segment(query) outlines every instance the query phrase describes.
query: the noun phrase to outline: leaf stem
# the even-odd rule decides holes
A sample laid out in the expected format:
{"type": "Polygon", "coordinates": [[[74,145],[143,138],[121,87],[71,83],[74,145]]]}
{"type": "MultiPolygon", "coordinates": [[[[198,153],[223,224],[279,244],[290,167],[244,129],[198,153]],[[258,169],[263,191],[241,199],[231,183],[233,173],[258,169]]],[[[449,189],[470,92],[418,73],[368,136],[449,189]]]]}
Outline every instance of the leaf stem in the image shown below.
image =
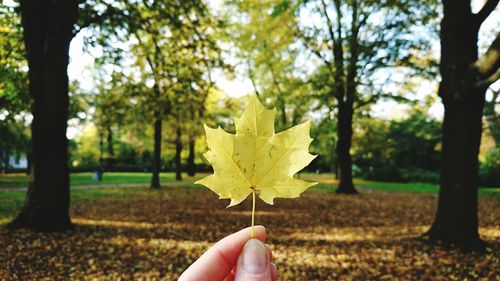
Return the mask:
{"type": "Polygon", "coordinates": [[[253,189],[252,194],[253,201],[252,206],[252,210],[251,227],[251,239],[255,238],[254,237],[254,223],[255,211],[256,197],[256,193],[255,189],[253,189]]]}

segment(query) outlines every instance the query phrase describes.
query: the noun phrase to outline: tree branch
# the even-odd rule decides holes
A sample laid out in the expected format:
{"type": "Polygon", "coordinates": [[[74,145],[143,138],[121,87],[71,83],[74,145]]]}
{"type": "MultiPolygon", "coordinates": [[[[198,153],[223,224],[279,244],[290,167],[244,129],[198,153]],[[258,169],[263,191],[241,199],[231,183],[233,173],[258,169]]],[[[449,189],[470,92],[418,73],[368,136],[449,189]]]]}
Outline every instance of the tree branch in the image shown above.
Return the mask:
{"type": "Polygon", "coordinates": [[[476,84],[477,87],[484,88],[482,87],[486,88],[500,79],[500,70],[497,70],[497,71],[487,78],[483,80],[481,80],[477,83],[476,84]]]}
{"type": "Polygon", "coordinates": [[[477,86],[488,86],[497,81],[500,77],[499,71],[500,67],[500,33],[498,33],[497,36],[488,49],[484,55],[483,55],[475,62],[473,66],[479,77],[479,78],[483,80],[477,82],[477,86]]]}
{"type": "Polygon", "coordinates": [[[248,57],[246,60],[248,71],[248,75],[251,82],[253,86],[255,92],[257,96],[260,96],[260,93],[257,87],[254,74],[252,70],[251,63],[250,65],[250,60],[248,57]]]}
{"type": "MultiPolygon", "coordinates": [[[[73,34],[75,36],[82,30],[92,25],[102,25],[105,20],[110,18],[111,17],[118,15],[124,16],[123,12],[117,9],[109,4],[105,3],[102,4],[106,5],[106,10],[100,14],[96,13],[95,15],[91,16],[90,15],[82,16],[81,17],[82,22],[76,24],[78,25],[74,27],[73,34]]],[[[90,14],[88,11],[86,12],[90,14]]]]}
{"type": "Polygon", "coordinates": [[[499,2],[499,0],[488,0],[482,8],[476,15],[475,13],[475,19],[477,23],[478,27],[483,23],[490,14],[494,11],[496,7],[499,2]]]}
{"type": "Polygon", "coordinates": [[[297,35],[301,37],[303,43],[306,48],[307,49],[308,49],[321,60],[323,61],[329,72],[332,76],[334,75],[332,63],[329,61],[322,55],[320,50],[316,48],[311,44],[309,44],[309,39],[304,35],[300,33],[297,33],[297,35]]]}
{"type": "MultiPolygon", "coordinates": [[[[332,42],[332,57],[335,58],[335,54],[334,49],[335,49],[336,39],[334,34],[334,30],[333,26],[332,21],[329,16],[328,13],[327,9],[327,5],[324,0],[322,0],[321,3],[322,3],[323,13],[326,19],[328,30],[329,35],[332,42]]],[[[338,18],[341,16],[337,15],[337,19],[338,18]]]]}

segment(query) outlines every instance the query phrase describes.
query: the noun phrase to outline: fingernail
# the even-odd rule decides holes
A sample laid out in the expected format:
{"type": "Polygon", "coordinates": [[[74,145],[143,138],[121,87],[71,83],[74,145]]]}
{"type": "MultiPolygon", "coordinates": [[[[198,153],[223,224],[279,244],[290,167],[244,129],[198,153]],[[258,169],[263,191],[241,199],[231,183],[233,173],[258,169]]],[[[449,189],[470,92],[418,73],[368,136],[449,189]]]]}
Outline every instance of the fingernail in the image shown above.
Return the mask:
{"type": "Polygon", "coordinates": [[[253,274],[261,274],[266,272],[267,266],[267,261],[266,246],[260,241],[256,239],[250,239],[245,245],[242,256],[242,265],[245,272],[253,274]]]}

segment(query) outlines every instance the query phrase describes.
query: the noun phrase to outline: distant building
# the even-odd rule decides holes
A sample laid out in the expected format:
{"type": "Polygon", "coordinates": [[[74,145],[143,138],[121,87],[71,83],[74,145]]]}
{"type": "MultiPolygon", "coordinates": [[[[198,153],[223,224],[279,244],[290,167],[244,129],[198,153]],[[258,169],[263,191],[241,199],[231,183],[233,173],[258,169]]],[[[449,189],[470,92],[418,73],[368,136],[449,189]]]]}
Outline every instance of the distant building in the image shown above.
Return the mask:
{"type": "Polygon", "coordinates": [[[28,161],[26,156],[24,155],[21,155],[17,156],[10,156],[9,159],[9,168],[20,169],[27,169],[28,167],[28,161]]]}

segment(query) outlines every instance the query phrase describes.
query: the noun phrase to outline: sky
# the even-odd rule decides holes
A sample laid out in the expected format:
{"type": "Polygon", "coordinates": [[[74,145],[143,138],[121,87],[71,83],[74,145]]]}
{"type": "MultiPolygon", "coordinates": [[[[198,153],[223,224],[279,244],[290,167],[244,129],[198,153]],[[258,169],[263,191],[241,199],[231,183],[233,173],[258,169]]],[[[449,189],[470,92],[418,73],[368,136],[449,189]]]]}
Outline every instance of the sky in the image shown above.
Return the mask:
{"type": "MultiPolygon", "coordinates": [[[[95,54],[91,54],[83,52],[83,40],[85,33],[83,30],[72,40],[70,48],[70,63],[68,67],[68,73],[70,80],[74,80],[78,81],[82,89],[90,91],[94,88],[93,77],[92,72],[95,54]]],[[[224,75],[219,75],[215,76],[217,87],[230,96],[235,97],[239,97],[253,92],[252,84],[248,78],[236,73],[234,79],[230,79],[224,75]]],[[[408,105],[401,104],[391,101],[385,101],[375,104],[372,108],[372,112],[375,117],[390,119],[404,117],[408,105]]],[[[500,10],[498,7],[495,12],[491,15],[483,25],[480,32],[479,46],[487,46],[488,42],[491,42],[491,34],[495,34],[500,31],[500,10]]],[[[423,81],[415,94],[416,99],[422,100],[429,95],[436,95],[437,91],[438,81],[423,81]]],[[[429,110],[430,114],[438,118],[442,118],[444,110],[438,98],[429,110]]],[[[81,132],[81,125],[70,121],[68,131],[68,138],[73,138],[81,132]]],[[[216,11],[220,10],[224,0],[210,0],[209,5],[216,11]]],[[[483,2],[482,0],[473,0],[473,11],[479,10],[483,2]]],[[[433,45],[433,53],[439,56],[439,42],[436,40],[433,45]]],[[[500,88],[500,80],[492,86],[497,89],[500,88]]],[[[227,59],[233,60],[231,57],[227,59]]]]}

